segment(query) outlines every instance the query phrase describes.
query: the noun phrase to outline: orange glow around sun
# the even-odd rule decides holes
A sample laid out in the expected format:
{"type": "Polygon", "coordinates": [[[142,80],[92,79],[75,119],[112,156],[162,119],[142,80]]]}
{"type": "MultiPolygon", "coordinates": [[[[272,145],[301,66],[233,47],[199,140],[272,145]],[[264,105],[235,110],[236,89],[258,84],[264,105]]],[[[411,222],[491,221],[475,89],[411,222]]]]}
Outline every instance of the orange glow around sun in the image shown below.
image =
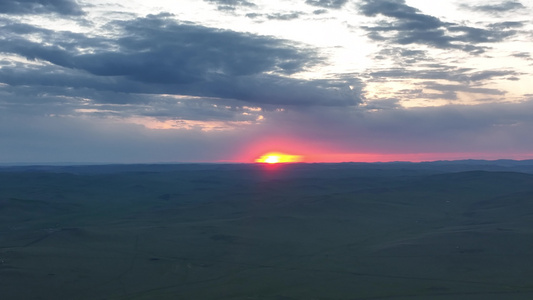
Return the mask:
{"type": "Polygon", "coordinates": [[[299,155],[291,155],[278,152],[270,152],[268,153],[263,155],[255,160],[256,162],[261,163],[273,164],[282,163],[292,163],[301,162],[303,161],[303,157],[299,155]]]}

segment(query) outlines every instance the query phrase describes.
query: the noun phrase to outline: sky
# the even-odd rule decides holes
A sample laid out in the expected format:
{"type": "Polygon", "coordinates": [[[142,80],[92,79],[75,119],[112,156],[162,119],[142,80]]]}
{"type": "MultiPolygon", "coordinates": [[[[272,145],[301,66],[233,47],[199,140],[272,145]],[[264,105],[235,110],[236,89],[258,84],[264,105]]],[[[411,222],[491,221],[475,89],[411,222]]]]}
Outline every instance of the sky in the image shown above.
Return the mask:
{"type": "Polygon", "coordinates": [[[131,0],[117,1],[95,0],[10,0],[0,2],[0,163],[65,163],[252,162],[266,152],[275,151],[303,157],[303,162],[386,161],[420,161],[470,159],[533,159],[533,0],[508,1],[336,0],[131,0]]]}

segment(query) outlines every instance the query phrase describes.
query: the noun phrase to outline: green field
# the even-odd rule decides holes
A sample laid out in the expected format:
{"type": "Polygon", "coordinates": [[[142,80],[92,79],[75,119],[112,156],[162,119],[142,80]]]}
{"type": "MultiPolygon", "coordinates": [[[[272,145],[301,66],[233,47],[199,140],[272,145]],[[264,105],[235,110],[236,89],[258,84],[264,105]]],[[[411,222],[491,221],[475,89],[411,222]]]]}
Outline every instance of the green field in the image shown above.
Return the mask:
{"type": "Polygon", "coordinates": [[[296,164],[280,166],[238,165],[194,165],[39,167],[4,168],[0,175],[0,299],[259,299],[264,300],[321,299],[533,299],[533,174],[501,167],[406,164],[359,165],[355,164],[296,164]]]}

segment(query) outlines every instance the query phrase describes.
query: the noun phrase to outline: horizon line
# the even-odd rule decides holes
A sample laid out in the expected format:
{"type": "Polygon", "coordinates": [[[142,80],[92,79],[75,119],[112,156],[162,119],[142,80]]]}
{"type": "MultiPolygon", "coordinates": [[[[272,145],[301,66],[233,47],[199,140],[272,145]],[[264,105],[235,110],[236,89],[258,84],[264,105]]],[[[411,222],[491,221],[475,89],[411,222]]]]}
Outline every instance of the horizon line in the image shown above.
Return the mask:
{"type": "MultiPolygon", "coordinates": [[[[195,164],[230,165],[269,165],[268,163],[256,162],[221,161],[202,161],[176,162],[169,161],[165,162],[0,162],[0,167],[23,167],[40,166],[44,167],[49,166],[99,166],[122,165],[191,165],[195,164]]],[[[401,163],[414,164],[433,163],[442,162],[466,162],[470,161],[487,162],[497,162],[501,161],[520,162],[524,162],[533,161],[533,158],[525,159],[500,158],[498,159],[487,159],[468,158],[464,159],[439,159],[435,160],[413,161],[404,160],[390,161],[374,161],[370,162],[366,161],[349,161],[327,162],[311,161],[313,162],[286,162],[278,163],[278,165],[301,165],[306,164],[308,165],[315,164],[387,164],[401,163]]]]}

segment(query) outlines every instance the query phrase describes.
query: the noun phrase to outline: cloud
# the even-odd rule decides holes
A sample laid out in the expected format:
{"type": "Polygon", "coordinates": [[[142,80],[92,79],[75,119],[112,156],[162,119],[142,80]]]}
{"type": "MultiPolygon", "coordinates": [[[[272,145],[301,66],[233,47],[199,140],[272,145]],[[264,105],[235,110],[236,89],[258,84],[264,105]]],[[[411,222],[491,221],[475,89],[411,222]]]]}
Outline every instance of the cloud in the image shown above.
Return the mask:
{"type": "Polygon", "coordinates": [[[272,140],[274,147],[276,138],[290,137],[294,144],[291,150],[312,153],[318,149],[325,149],[329,153],[343,153],[412,154],[415,159],[417,154],[436,153],[442,159],[446,153],[464,154],[465,158],[480,157],[483,153],[498,158],[529,153],[533,145],[533,141],[527,138],[533,129],[530,113],[533,108],[533,100],[517,103],[490,103],[471,106],[461,105],[405,109],[397,106],[393,99],[376,104],[378,110],[362,109],[341,109],[333,107],[310,108],[306,110],[264,111],[266,121],[250,126],[241,126],[231,131],[205,131],[193,127],[187,130],[152,130],[140,125],[126,123],[107,118],[59,117],[34,116],[31,120],[0,110],[0,135],[4,143],[0,150],[2,161],[35,161],[36,157],[41,161],[129,162],[180,161],[212,161],[243,157],[237,155],[248,146],[272,140]],[[218,149],[214,153],[205,149],[218,149]]]}
{"type": "Polygon", "coordinates": [[[348,1],[349,0],[306,0],[306,2],[304,3],[314,6],[326,8],[339,9],[345,5],[348,1]]]}
{"type": "Polygon", "coordinates": [[[392,19],[392,21],[383,20],[378,22],[376,26],[364,26],[363,29],[367,31],[370,38],[376,41],[383,41],[392,44],[406,45],[413,44],[427,45],[434,48],[445,49],[458,49],[473,54],[479,54],[485,52],[487,48],[478,44],[501,42],[506,38],[516,34],[516,31],[503,27],[479,28],[456,24],[442,21],[435,17],[424,14],[417,9],[406,4],[404,0],[364,0],[359,6],[360,11],[366,16],[371,17],[383,16],[392,19]]]}
{"type": "Polygon", "coordinates": [[[4,21],[0,31],[0,52],[19,58],[8,61],[0,69],[0,107],[14,114],[61,116],[85,116],[118,119],[162,127],[185,128],[194,127],[206,129],[241,123],[254,124],[262,118],[261,112],[245,110],[246,106],[271,110],[281,107],[338,106],[356,106],[360,104],[362,82],[356,78],[299,79],[291,75],[322,63],[323,59],[311,48],[282,39],[218,29],[173,20],[170,15],[158,15],[126,21],[118,21],[107,25],[115,29],[111,38],[104,33],[97,37],[66,31],[53,31],[30,25],[4,21]],[[27,63],[21,57],[28,58],[27,63]]]}
{"type": "Polygon", "coordinates": [[[84,118],[35,116],[29,123],[27,119],[21,120],[19,116],[3,115],[0,111],[0,135],[5,143],[0,149],[1,162],[110,162],[138,163],[151,162],[160,162],[215,161],[224,159],[237,148],[243,144],[244,132],[239,132],[240,136],[235,132],[229,131],[206,132],[198,128],[192,128],[188,130],[153,130],[140,125],[114,121],[116,120],[95,117],[90,119],[84,118]],[[205,149],[218,149],[214,153],[205,149]]]}
{"type": "Polygon", "coordinates": [[[324,9],[317,9],[319,10],[315,10],[314,9],[313,14],[318,15],[320,15],[328,13],[328,10],[324,9]]]}
{"type": "Polygon", "coordinates": [[[528,52],[516,52],[511,55],[511,56],[519,58],[523,58],[527,60],[531,60],[532,58],[530,53],[528,52]]]}
{"type": "Polygon", "coordinates": [[[294,20],[299,18],[303,15],[305,15],[306,14],[302,12],[298,12],[294,11],[295,12],[285,13],[271,13],[267,14],[255,13],[247,13],[245,16],[251,19],[265,18],[269,20],[286,21],[294,20]]]}
{"type": "Polygon", "coordinates": [[[245,0],[203,0],[209,3],[216,4],[218,5],[217,9],[223,11],[233,11],[238,7],[256,7],[256,4],[253,3],[245,0]]]}
{"type": "MultiPolygon", "coordinates": [[[[398,100],[399,99],[379,99],[381,100],[376,100],[366,103],[364,106],[365,109],[377,111],[375,110],[386,110],[397,109],[401,108],[401,106],[398,100]]],[[[414,91],[409,91],[412,92],[414,91]]],[[[415,91],[418,92],[420,91],[415,91]]]]}
{"type": "Polygon", "coordinates": [[[423,50],[416,50],[408,49],[401,47],[385,47],[375,54],[373,57],[376,60],[393,60],[395,63],[395,65],[413,65],[425,62],[432,61],[427,52],[423,50]]]}
{"type": "Polygon", "coordinates": [[[303,14],[300,12],[292,12],[290,13],[275,13],[266,15],[267,19],[272,20],[276,20],[287,21],[297,19],[303,14]]]}
{"type": "Polygon", "coordinates": [[[533,128],[533,122],[529,113],[533,107],[533,101],[526,101],[518,103],[487,103],[475,105],[450,105],[438,107],[400,108],[392,98],[377,103],[375,107],[346,110],[341,111],[337,108],[311,109],[304,113],[297,111],[289,111],[285,114],[267,117],[268,128],[276,134],[288,133],[303,140],[319,141],[324,148],[329,148],[328,153],[462,153],[471,157],[477,153],[494,153],[495,156],[530,153],[533,143],[532,139],[524,139],[533,128]]]}
{"type": "Polygon", "coordinates": [[[113,76],[125,76],[143,82],[171,83],[175,84],[202,81],[218,75],[235,76],[251,75],[266,72],[273,72],[283,74],[293,74],[316,62],[311,51],[297,48],[284,41],[269,37],[226,31],[188,24],[181,24],[170,21],[165,21],[155,18],[147,18],[119,24],[125,29],[122,37],[117,42],[117,46],[124,51],[117,52],[107,49],[102,49],[95,54],[84,54],[73,57],[73,64],[67,67],[81,68],[96,75],[113,76]]]}
{"type": "Polygon", "coordinates": [[[257,13],[247,13],[245,16],[251,19],[255,19],[263,16],[263,14],[257,13]]]}
{"type": "Polygon", "coordinates": [[[525,9],[525,6],[521,3],[517,1],[506,1],[499,4],[476,5],[462,4],[461,3],[460,7],[471,11],[475,11],[493,14],[498,14],[506,12],[514,11],[522,9],[525,9]]]}
{"type": "Polygon", "coordinates": [[[253,3],[245,0],[204,0],[204,1],[221,5],[236,6],[246,6],[250,7],[257,6],[253,3]]]}
{"type": "MultiPolygon", "coordinates": [[[[461,68],[437,64],[421,64],[415,69],[407,63],[405,66],[372,71],[367,74],[367,85],[373,84],[370,88],[370,92],[366,92],[367,105],[377,100],[389,97],[397,99],[404,103],[412,101],[418,105],[423,101],[426,105],[436,100],[454,101],[464,102],[467,98],[469,103],[488,101],[493,102],[502,100],[502,96],[507,95],[509,91],[492,86],[493,81],[518,79],[521,73],[509,69],[485,70],[478,71],[468,68],[461,68]],[[404,86],[403,90],[398,88],[404,86]],[[393,89],[392,95],[390,89],[393,89]]],[[[437,105],[442,105],[444,101],[437,101],[437,105]]]]}
{"type": "Polygon", "coordinates": [[[452,66],[440,65],[433,65],[432,68],[414,70],[407,68],[392,68],[384,70],[371,72],[368,74],[377,79],[382,78],[400,78],[421,79],[444,80],[466,84],[483,81],[495,78],[499,78],[512,75],[518,75],[517,71],[509,70],[487,70],[474,72],[470,69],[466,68],[457,68],[452,66]]]}
{"type": "Polygon", "coordinates": [[[489,25],[490,27],[496,29],[496,30],[500,30],[512,28],[521,28],[525,26],[525,22],[509,21],[505,22],[494,23],[489,25]]]}
{"type": "Polygon", "coordinates": [[[130,21],[118,22],[113,26],[120,26],[119,38],[115,40],[104,37],[91,38],[78,34],[67,32],[52,32],[25,25],[10,25],[2,27],[10,33],[4,35],[4,39],[7,43],[0,47],[0,51],[19,54],[28,58],[48,61],[59,66],[84,70],[98,76],[123,76],[143,82],[158,82],[178,84],[204,80],[213,75],[239,76],[270,72],[282,74],[292,74],[319,62],[312,50],[297,47],[288,41],[269,37],[216,29],[193,24],[181,23],[155,16],[130,21]],[[17,36],[21,33],[39,34],[47,40],[47,44],[36,42],[17,36]],[[79,51],[76,46],[90,47],[92,51],[88,54],[79,51]]]}
{"type": "Polygon", "coordinates": [[[441,84],[433,82],[426,82],[423,86],[427,89],[439,91],[444,93],[444,95],[454,95],[450,99],[452,100],[457,99],[456,92],[465,92],[478,94],[493,95],[505,95],[506,92],[497,89],[487,88],[473,87],[465,85],[459,84],[441,84]]]}
{"type": "Polygon", "coordinates": [[[74,16],[84,15],[83,11],[76,1],[72,0],[17,0],[11,1],[0,1],[0,14],[10,14],[14,15],[31,14],[42,14],[55,13],[63,15],[74,16]]]}
{"type": "Polygon", "coordinates": [[[237,100],[253,105],[282,107],[287,105],[306,106],[352,106],[360,103],[360,91],[356,89],[352,90],[348,86],[362,86],[357,79],[349,80],[344,79],[334,80],[301,80],[282,77],[268,74],[247,76],[231,77],[223,76],[206,81],[202,81],[183,85],[161,84],[137,82],[121,77],[93,76],[89,74],[79,73],[74,70],[66,70],[52,66],[36,68],[27,67],[7,68],[1,68],[0,73],[0,81],[12,86],[32,86],[36,91],[36,97],[40,93],[63,95],[70,97],[90,98],[98,103],[133,104],[142,103],[146,97],[126,97],[122,94],[160,94],[191,95],[201,97],[211,97],[230,100],[237,100]],[[101,96],[109,93],[121,93],[118,95],[101,96]]]}
{"type": "Polygon", "coordinates": [[[292,139],[302,152],[313,144],[341,153],[365,152],[370,153],[470,152],[530,153],[533,141],[527,138],[533,129],[531,118],[533,103],[527,89],[530,78],[526,66],[532,58],[525,45],[529,21],[484,18],[452,23],[425,13],[400,0],[325,1],[321,0],[283,1],[258,7],[255,0],[205,0],[201,6],[227,11],[242,10],[241,14],[221,14],[228,24],[217,24],[212,14],[194,17],[207,23],[182,22],[169,13],[139,17],[129,8],[130,16],[104,10],[118,6],[80,6],[74,1],[29,1],[0,2],[0,119],[0,158],[5,161],[114,161],[119,162],[172,161],[211,161],[222,159],[248,145],[278,137],[292,139]],[[322,34],[336,34],[328,45],[315,47],[277,37],[254,34],[249,32],[276,32],[267,22],[289,28],[286,36],[312,41],[322,34]],[[305,37],[292,34],[308,21],[315,22],[314,14],[328,14],[322,31],[314,38],[305,37]],[[360,28],[379,46],[371,58],[365,54],[375,47],[346,41],[344,33],[360,36],[360,28]],[[265,23],[242,32],[220,28],[240,28],[243,15],[265,23]],[[357,19],[346,20],[337,9],[348,8],[348,2],[359,3],[357,19]],[[83,12],[82,7],[86,10],[86,23],[77,23],[76,28],[58,27],[83,12]],[[488,48],[515,36],[512,46],[488,48]]]}

